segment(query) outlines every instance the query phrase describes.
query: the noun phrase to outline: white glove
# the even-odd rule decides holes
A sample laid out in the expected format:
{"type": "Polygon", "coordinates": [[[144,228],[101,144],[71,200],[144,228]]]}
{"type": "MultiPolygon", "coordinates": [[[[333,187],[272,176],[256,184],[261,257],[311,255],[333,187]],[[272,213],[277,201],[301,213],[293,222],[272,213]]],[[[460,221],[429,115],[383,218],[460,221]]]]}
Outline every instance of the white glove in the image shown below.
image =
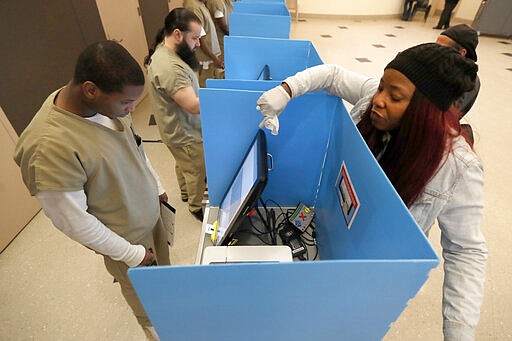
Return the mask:
{"type": "Polygon", "coordinates": [[[259,125],[260,129],[264,127],[271,131],[272,136],[273,135],[278,135],[279,127],[279,121],[277,117],[278,116],[269,117],[271,116],[266,116],[259,125]]]}
{"type": "Polygon", "coordinates": [[[278,86],[265,92],[258,100],[256,109],[261,111],[263,116],[265,116],[263,120],[259,125],[260,128],[264,127],[270,130],[273,135],[277,135],[279,130],[279,121],[277,116],[283,111],[290,100],[290,96],[282,86],[278,86]]]}

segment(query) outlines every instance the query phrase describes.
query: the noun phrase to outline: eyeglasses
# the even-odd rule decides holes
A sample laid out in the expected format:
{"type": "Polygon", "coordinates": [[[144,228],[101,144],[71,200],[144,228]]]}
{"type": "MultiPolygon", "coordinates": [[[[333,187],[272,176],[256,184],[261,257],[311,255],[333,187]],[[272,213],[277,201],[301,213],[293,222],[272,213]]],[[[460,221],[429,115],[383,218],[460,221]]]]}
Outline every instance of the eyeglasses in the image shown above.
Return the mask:
{"type": "Polygon", "coordinates": [[[189,30],[185,30],[181,32],[187,32],[194,34],[193,36],[192,35],[192,40],[196,41],[200,41],[201,36],[196,34],[193,33],[195,32],[193,32],[189,30]]]}

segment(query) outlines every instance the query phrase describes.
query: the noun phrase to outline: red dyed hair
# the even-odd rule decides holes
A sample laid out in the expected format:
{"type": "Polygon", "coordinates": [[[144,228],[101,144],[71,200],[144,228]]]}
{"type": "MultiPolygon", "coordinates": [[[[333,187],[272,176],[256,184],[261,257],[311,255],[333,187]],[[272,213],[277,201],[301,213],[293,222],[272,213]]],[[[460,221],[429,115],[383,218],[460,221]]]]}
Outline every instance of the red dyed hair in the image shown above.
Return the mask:
{"type": "MultiPolygon", "coordinates": [[[[460,113],[452,109],[444,112],[423,95],[420,91],[416,90],[403,116],[399,127],[394,131],[389,132],[392,136],[384,153],[379,159],[379,163],[396,190],[406,205],[410,207],[423,191],[427,183],[435,174],[445,160],[445,155],[452,150],[453,138],[464,134],[461,130],[459,120],[460,113]]],[[[382,151],[384,144],[382,139],[385,133],[376,129],[372,124],[370,118],[371,104],[357,125],[359,130],[375,157],[382,151]]]]}

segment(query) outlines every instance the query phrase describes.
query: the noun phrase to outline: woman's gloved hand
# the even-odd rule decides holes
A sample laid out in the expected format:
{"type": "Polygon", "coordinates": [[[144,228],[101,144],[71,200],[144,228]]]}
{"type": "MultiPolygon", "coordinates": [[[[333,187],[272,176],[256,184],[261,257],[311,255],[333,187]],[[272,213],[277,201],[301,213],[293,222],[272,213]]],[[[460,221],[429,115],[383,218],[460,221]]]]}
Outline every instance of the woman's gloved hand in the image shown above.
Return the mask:
{"type": "Polygon", "coordinates": [[[260,128],[264,127],[270,130],[273,135],[277,135],[279,130],[279,121],[277,116],[284,110],[291,98],[285,89],[280,85],[267,91],[258,99],[256,109],[261,111],[264,118],[260,124],[260,128]]]}

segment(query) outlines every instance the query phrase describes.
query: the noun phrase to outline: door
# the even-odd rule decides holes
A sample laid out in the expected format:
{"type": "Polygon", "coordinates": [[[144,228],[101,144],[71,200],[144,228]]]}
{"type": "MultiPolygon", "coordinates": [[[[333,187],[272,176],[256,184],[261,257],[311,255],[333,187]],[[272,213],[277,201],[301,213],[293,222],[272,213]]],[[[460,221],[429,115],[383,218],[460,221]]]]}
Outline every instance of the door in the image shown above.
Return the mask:
{"type": "Polygon", "coordinates": [[[155,38],[159,30],[163,28],[165,18],[169,12],[168,0],[138,0],[141,11],[142,19],[145,33],[146,37],[147,45],[150,46],[155,43],[155,38]]]}
{"type": "Polygon", "coordinates": [[[473,23],[473,27],[482,34],[486,34],[495,36],[508,37],[512,37],[512,1],[508,0],[483,0],[479,10],[473,23]]]}
{"type": "Polygon", "coordinates": [[[175,8],[179,7],[183,7],[183,0],[168,0],[169,11],[170,11],[175,8]]]}
{"type": "MultiPolygon", "coordinates": [[[[148,52],[148,46],[142,20],[140,8],[137,0],[96,0],[103,27],[106,33],[107,39],[117,41],[130,52],[144,70],[144,59],[148,52]]],[[[147,93],[147,87],[145,87],[143,93],[136,103],[138,103],[144,98],[147,93]]]]}
{"type": "Polygon", "coordinates": [[[15,131],[19,134],[23,131],[49,94],[66,84],[72,77],[76,60],[80,52],[92,42],[105,39],[97,7],[93,0],[51,1],[29,0],[18,0],[16,1],[0,1],[0,45],[2,49],[0,56],[0,68],[2,72],[0,79],[0,104],[15,131]]]}

